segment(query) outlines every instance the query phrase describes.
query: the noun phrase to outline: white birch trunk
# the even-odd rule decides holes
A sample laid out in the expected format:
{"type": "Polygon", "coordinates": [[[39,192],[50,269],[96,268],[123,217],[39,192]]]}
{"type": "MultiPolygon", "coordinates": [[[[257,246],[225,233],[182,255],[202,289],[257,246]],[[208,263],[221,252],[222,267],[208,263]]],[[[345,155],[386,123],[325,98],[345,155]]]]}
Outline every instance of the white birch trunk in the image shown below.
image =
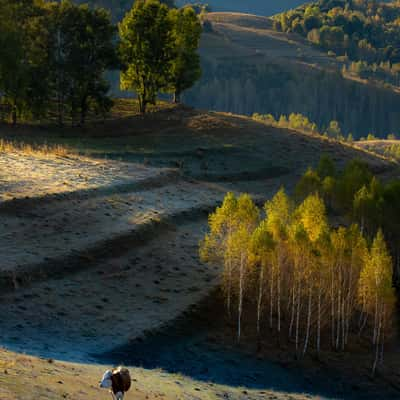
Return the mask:
{"type": "Polygon", "coordinates": [[[277,267],[279,268],[277,272],[277,309],[278,319],[277,323],[278,339],[280,339],[281,323],[281,276],[280,265],[277,267]]]}
{"type": "Polygon", "coordinates": [[[376,330],[376,338],[375,347],[376,345],[375,354],[375,358],[372,370],[372,374],[375,375],[377,365],[379,357],[379,351],[380,335],[382,319],[381,315],[379,315],[378,318],[376,330]]]}
{"type": "Polygon", "coordinates": [[[292,336],[294,322],[295,316],[295,290],[296,282],[294,278],[294,280],[292,290],[292,302],[291,313],[291,317],[289,329],[289,338],[293,337],[292,336]]]}
{"type": "Polygon", "coordinates": [[[259,278],[259,289],[257,307],[257,333],[259,336],[260,332],[260,328],[261,310],[263,297],[263,293],[264,273],[264,268],[262,264],[261,266],[259,278]]]}
{"type": "Polygon", "coordinates": [[[274,305],[273,297],[274,279],[274,270],[272,266],[271,270],[271,274],[270,289],[270,311],[269,324],[271,330],[273,326],[273,303],[274,305]]]}
{"type": "Polygon", "coordinates": [[[331,282],[331,332],[332,348],[334,348],[335,344],[335,299],[334,292],[335,294],[334,285],[334,272],[333,267],[332,265],[331,282]]]}
{"type": "Polygon", "coordinates": [[[320,347],[321,329],[321,284],[322,284],[320,280],[318,291],[318,311],[317,330],[317,352],[319,355],[320,351],[320,347]]]}
{"type": "Polygon", "coordinates": [[[299,279],[298,288],[297,309],[296,322],[296,332],[295,341],[296,351],[298,350],[299,336],[299,330],[300,314],[301,302],[300,285],[300,281],[299,279]]]}
{"type": "Polygon", "coordinates": [[[311,314],[312,294],[312,289],[310,286],[309,290],[308,303],[308,309],[307,324],[305,341],[303,351],[303,356],[305,355],[308,347],[309,338],[310,332],[311,318],[311,314]]]}
{"type": "Polygon", "coordinates": [[[239,291],[238,312],[238,327],[237,338],[238,342],[240,342],[241,336],[241,320],[242,316],[243,296],[243,287],[244,281],[243,283],[244,277],[244,256],[242,253],[241,256],[239,278],[239,291]]]}

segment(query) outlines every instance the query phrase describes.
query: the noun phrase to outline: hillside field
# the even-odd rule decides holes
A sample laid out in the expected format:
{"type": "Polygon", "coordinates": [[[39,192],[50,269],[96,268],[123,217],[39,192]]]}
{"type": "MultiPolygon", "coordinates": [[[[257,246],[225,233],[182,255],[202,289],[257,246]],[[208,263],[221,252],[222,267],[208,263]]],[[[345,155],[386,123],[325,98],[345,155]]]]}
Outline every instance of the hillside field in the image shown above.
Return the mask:
{"type": "MultiPolygon", "coordinates": [[[[398,375],[394,372],[370,382],[368,376],[368,356],[360,354],[360,367],[355,374],[345,368],[346,356],[328,355],[336,367],[326,368],[310,359],[302,366],[266,340],[266,353],[255,359],[252,348],[235,349],[222,325],[208,323],[215,307],[215,291],[219,284],[219,267],[203,266],[198,257],[198,244],[205,231],[208,213],[219,204],[227,191],[249,192],[258,203],[265,201],[283,185],[289,190],[308,166],[317,164],[321,154],[329,154],[340,166],[356,157],[366,161],[374,172],[385,180],[398,175],[397,163],[356,148],[320,137],[272,127],[242,116],[164,105],[143,117],[136,114],[133,101],[118,101],[110,118],[103,122],[94,121],[78,132],[68,128],[21,126],[15,129],[3,126],[2,134],[0,182],[1,248],[0,343],[7,349],[0,352],[0,399],[97,399],[108,394],[96,388],[101,372],[108,366],[119,363],[131,365],[135,380],[128,398],[151,399],[265,399],[340,398],[342,393],[351,393],[352,398],[373,398],[384,389],[388,397],[398,395],[398,375]],[[204,299],[210,299],[211,306],[202,306],[204,299]],[[336,385],[340,369],[341,383],[336,385]]],[[[396,370],[396,358],[388,356],[388,369],[396,370]]]]}

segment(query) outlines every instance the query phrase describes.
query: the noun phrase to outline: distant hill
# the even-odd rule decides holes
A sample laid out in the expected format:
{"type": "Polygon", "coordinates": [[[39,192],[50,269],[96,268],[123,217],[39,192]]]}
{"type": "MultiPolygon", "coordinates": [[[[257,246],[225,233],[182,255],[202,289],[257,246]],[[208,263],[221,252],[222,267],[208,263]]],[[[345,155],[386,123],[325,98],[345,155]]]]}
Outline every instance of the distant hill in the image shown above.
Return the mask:
{"type": "MultiPolygon", "coordinates": [[[[255,14],[258,15],[269,16],[284,11],[294,8],[306,2],[306,0],[246,0],[248,1],[240,0],[203,0],[199,2],[205,3],[210,5],[213,11],[230,11],[255,14]]],[[[177,3],[189,3],[194,1],[182,0],[178,0],[177,3]]]]}
{"type": "Polygon", "coordinates": [[[378,137],[386,137],[387,133],[400,133],[400,88],[361,77],[343,70],[347,62],[311,45],[309,41],[298,34],[278,32],[273,29],[273,22],[271,18],[231,13],[209,13],[206,17],[212,28],[203,35],[200,50],[202,60],[203,74],[201,80],[191,89],[186,92],[184,98],[186,103],[198,108],[250,115],[254,113],[271,114],[278,118],[282,114],[301,113],[317,124],[322,129],[326,129],[332,119],[338,121],[344,135],[352,133],[354,138],[359,138],[371,132],[378,137]]]}
{"type": "MultiPolygon", "coordinates": [[[[209,4],[213,11],[230,11],[247,13],[268,16],[294,8],[306,2],[306,0],[234,0],[176,0],[176,5],[183,5],[189,3],[200,3],[209,4]]],[[[77,3],[87,3],[103,7],[110,9],[115,19],[120,19],[124,14],[133,4],[134,0],[75,0],[77,3]]]]}

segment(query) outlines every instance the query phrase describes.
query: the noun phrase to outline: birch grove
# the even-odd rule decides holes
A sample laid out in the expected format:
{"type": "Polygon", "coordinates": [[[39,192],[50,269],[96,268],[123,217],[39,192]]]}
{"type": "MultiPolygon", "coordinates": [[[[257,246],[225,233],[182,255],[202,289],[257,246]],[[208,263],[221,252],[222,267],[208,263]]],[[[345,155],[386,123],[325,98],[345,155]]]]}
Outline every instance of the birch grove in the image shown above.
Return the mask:
{"type": "Polygon", "coordinates": [[[304,201],[296,206],[282,188],[260,211],[248,195],[236,196],[229,192],[223,203],[209,218],[209,231],[200,245],[200,253],[203,261],[223,265],[221,284],[225,296],[228,318],[237,323],[237,341],[242,340],[245,333],[256,332],[257,340],[272,336],[293,344],[297,357],[302,357],[313,350],[318,354],[324,350],[344,351],[349,348],[349,342],[360,337],[369,339],[374,350],[373,372],[383,360],[384,345],[393,325],[391,321],[395,300],[395,294],[392,282],[392,262],[382,232],[378,232],[372,244],[364,238],[359,226],[354,224],[347,227],[332,228],[329,223],[324,201],[317,193],[307,196],[304,201]]]}

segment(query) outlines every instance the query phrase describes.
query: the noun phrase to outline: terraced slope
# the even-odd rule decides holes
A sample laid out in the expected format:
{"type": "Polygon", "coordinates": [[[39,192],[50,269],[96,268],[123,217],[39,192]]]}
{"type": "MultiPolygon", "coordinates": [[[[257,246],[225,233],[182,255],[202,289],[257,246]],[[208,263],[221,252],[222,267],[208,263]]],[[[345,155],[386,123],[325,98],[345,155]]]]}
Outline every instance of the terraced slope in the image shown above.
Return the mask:
{"type": "Polygon", "coordinates": [[[139,398],[190,399],[239,398],[260,399],[301,399],[323,394],[328,398],[335,398],[335,385],[323,388],[309,382],[305,376],[267,360],[258,360],[218,344],[208,322],[199,328],[186,318],[218,285],[219,268],[201,265],[198,255],[198,243],[206,228],[208,212],[218,204],[228,190],[250,192],[258,202],[266,201],[282,184],[289,189],[306,168],[317,163],[321,154],[328,153],[340,164],[357,157],[369,163],[376,173],[386,176],[396,174],[397,165],[363,151],[298,132],[276,129],[245,117],[178,108],[147,117],[132,117],[111,121],[93,130],[94,137],[79,137],[79,147],[84,141],[87,155],[46,156],[18,153],[0,153],[0,160],[4,160],[0,210],[1,293],[0,310],[0,344],[12,350],[48,358],[79,362],[78,366],[59,362],[50,366],[43,361],[0,351],[0,365],[10,372],[0,376],[0,397],[6,399],[33,399],[48,391],[47,398],[52,399],[65,394],[77,399],[99,398],[96,381],[103,367],[86,365],[90,362],[110,364],[124,361],[135,366],[134,394],[139,398]],[[77,373],[87,379],[84,389],[77,389],[70,377],[77,373]],[[30,380],[33,375],[41,377],[33,386],[30,380]],[[66,188],[59,183],[68,176],[66,188]],[[30,168],[23,171],[28,159],[30,168]],[[160,366],[165,372],[153,371],[160,366]],[[184,334],[177,327],[183,324],[184,334]]]}

